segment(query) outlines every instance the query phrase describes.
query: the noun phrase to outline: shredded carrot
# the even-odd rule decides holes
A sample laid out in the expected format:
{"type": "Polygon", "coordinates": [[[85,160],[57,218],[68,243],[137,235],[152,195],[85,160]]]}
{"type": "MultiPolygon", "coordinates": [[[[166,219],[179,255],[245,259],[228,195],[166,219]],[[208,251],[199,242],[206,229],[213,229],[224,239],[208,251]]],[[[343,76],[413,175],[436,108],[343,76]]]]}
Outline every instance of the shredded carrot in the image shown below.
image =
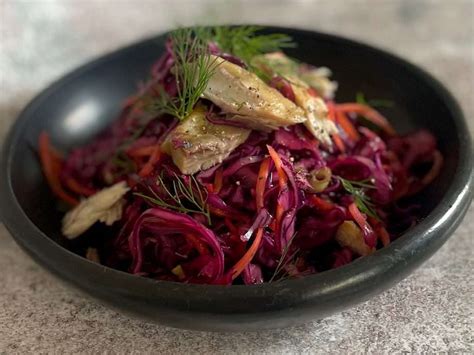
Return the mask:
{"type": "Polygon", "coordinates": [[[208,192],[209,193],[213,193],[214,191],[214,185],[210,183],[204,183],[203,186],[205,187],[208,192]]]}
{"type": "Polygon", "coordinates": [[[337,110],[335,111],[336,115],[336,121],[345,132],[349,138],[353,141],[357,141],[360,139],[360,135],[356,129],[347,117],[345,113],[341,111],[337,110]]]}
{"type": "Polygon", "coordinates": [[[137,100],[137,95],[130,95],[123,100],[122,104],[122,108],[126,108],[133,105],[137,100]]]}
{"type": "Polygon", "coordinates": [[[144,111],[143,102],[139,101],[138,101],[131,105],[129,116],[130,115],[131,117],[136,116],[137,116],[143,113],[144,111]]]}
{"type": "Polygon", "coordinates": [[[211,213],[217,216],[224,217],[233,217],[228,213],[220,209],[212,207],[209,208],[209,209],[211,213]]]}
{"type": "Polygon", "coordinates": [[[378,236],[382,242],[383,246],[388,246],[390,243],[390,238],[389,234],[386,229],[386,228],[380,225],[380,226],[376,228],[376,232],[378,236]]]}
{"type": "Polygon", "coordinates": [[[371,226],[373,226],[374,231],[377,236],[381,241],[383,245],[384,246],[388,246],[390,243],[390,236],[385,227],[384,226],[383,222],[380,221],[372,217],[368,216],[367,219],[371,226]]]}
{"type": "Polygon", "coordinates": [[[130,156],[135,158],[142,157],[146,157],[152,155],[156,148],[156,145],[152,145],[150,146],[146,146],[132,149],[127,152],[130,156]]]}
{"type": "Polygon", "coordinates": [[[50,144],[49,146],[49,150],[50,154],[55,162],[56,163],[60,164],[63,159],[63,155],[59,152],[50,144]]]}
{"type": "Polygon", "coordinates": [[[275,165],[279,179],[279,183],[280,189],[283,189],[287,187],[287,177],[282,167],[283,165],[282,161],[279,155],[274,149],[274,148],[268,145],[267,144],[267,148],[272,159],[275,165]]]}
{"type": "Polygon", "coordinates": [[[276,215],[276,227],[275,231],[278,231],[281,224],[281,221],[283,217],[284,211],[283,206],[279,203],[277,204],[276,215]]]}
{"type": "Polygon", "coordinates": [[[438,175],[440,171],[443,164],[443,157],[439,151],[435,150],[433,154],[433,163],[431,168],[429,172],[423,177],[421,181],[423,185],[424,186],[430,184],[438,175]]]}
{"type": "MultiPolygon", "coordinates": [[[[271,146],[267,145],[267,148],[272,159],[275,165],[279,179],[280,192],[286,189],[287,185],[288,179],[285,172],[284,172],[282,167],[283,165],[282,161],[279,155],[271,146]]],[[[277,203],[276,214],[275,219],[276,217],[276,231],[278,231],[281,224],[281,222],[284,212],[284,207],[279,203],[277,203]]]]}
{"type": "Polygon", "coordinates": [[[222,187],[223,183],[223,168],[221,167],[219,168],[218,168],[215,174],[214,179],[213,191],[216,193],[219,193],[222,187]]]}
{"type": "Polygon", "coordinates": [[[271,221],[268,226],[268,228],[274,232],[276,232],[276,220],[274,219],[272,220],[271,221]]]}
{"type": "MultiPolygon", "coordinates": [[[[345,147],[344,143],[342,139],[338,133],[333,133],[332,136],[334,143],[341,153],[345,153],[345,147]]],[[[327,102],[328,111],[328,115],[329,119],[335,123],[336,123],[336,116],[335,111],[334,104],[331,100],[327,102]]]]}
{"type": "Polygon", "coordinates": [[[385,132],[391,136],[397,134],[386,118],[374,109],[366,105],[357,103],[345,103],[336,105],[336,110],[344,113],[348,113],[352,112],[363,116],[379,127],[385,132]]]}
{"type": "Polygon", "coordinates": [[[311,197],[311,201],[314,207],[324,212],[330,210],[334,208],[334,204],[315,195],[312,195],[311,197]]]}
{"type": "Polygon", "coordinates": [[[60,169],[60,162],[57,158],[56,153],[52,153],[49,137],[47,133],[43,131],[40,135],[38,143],[39,149],[39,153],[43,172],[50,187],[53,192],[57,197],[71,205],[76,205],[80,202],[76,198],[70,195],[65,191],[61,185],[59,177],[60,169]]]}
{"type": "Polygon", "coordinates": [[[334,143],[341,153],[345,153],[345,146],[342,139],[339,135],[340,134],[335,133],[332,135],[334,143]]]}
{"type": "Polygon", "coordinates": [[[332,101],[328,101],[327,100],[326,105],[328,109],[328,117],[331,121],[335,122],[335,109],[334,102],[332,101]]]}
{"type": "Polygon", "coordinates": [[[268,178],[271,159],[267,157],[261,163],[257,179],[256,190],[256,202],[257,210],[261,210],[264,206],[264,194],[266,185],[268,178]]]}
{"type": "Polygon", "coordinates": [[[205,255],[209,254],[209,250],[204,243],[195,236],[191,234],[185,234],[186,237],[191,243],[194,247],[201,255],[205,255]]]}
{"type": "Polygon", "coordinates": [[[142,167],[138,174],[141,177],[145,177],[151,174],[152,173],[156,163],[158,162],[161,156],[160,149],[160,145],[156,145],[149,159],[146,164],[142,167]]]}
{"type": "Polygon", "coordinates": [[[321,96],[317,90],[312,87],[309,87],[311,88],[307,88],[309,89],[307,90],[310,95],[314,97],[321,97],[321,96]]]}
{"type": "Polygon", "coordinates": [[[233,266],[232,271],[232,280],[238,277],[243,271],[250,263],[255,255],[261,242],[263,235],[263,228],[259,228],[256,235],[254,240],[249,248],[239,261],[233,266]]]}
{"type": "Polygon", "coordinates": [[[368,223],[365,216],[361,213],[356,204],[354,202],[350,204],[348,208],[349,212],[355,221],[363,231],[370,233],[372,230],[371,226],[368,223]]]}
{"type": "Polygon", "coordinates": [[[443,163],[443,158],[441,154],[438,150],[435,150],[433,154],[433,160],[432,165],[429,171],[420,179],[412,179],[412,181],[407,181],[407,189],[405,192],[405,196],[411,196],[421,191],[424,187],[432,182],[438,175],[442,167],[443,163]]]}
{"type": "Polygon", "coordinates": [[[69,178],[65,179],[65,184],[68,189],[75,193],[79,195],[88,196],[90,196],[96,193],[96,191],[86,186],[81,185],[79,182],[72,177],[67,177],[69,178]]]}
{"type": "Polygon", "coordinates": [[[222,210],[222,209],[215,207],[210,206],[208,210],[212,213],[211,214],[221,217],[236,218],[242,217],[242,215],[241,214],[237,214],[222,210]]]}

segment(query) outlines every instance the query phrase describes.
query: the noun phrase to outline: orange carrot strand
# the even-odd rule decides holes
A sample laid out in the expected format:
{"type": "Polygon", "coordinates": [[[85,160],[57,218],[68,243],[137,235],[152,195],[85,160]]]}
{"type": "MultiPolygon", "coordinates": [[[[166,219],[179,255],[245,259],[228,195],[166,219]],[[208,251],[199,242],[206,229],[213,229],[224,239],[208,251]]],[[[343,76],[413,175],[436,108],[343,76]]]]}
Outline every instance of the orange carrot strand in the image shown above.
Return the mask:
{"type": "Polygon", "coordinates": [[[355,222],[357,223],[362,230],[363,231],[368,233],[372,232],[372,229],[370,225],[367,221],[365,215],[362,214],[355,203],[354,202],[349,205],[348,209],[355,222]]]}
{"type": "Polygon", "coordinates": [[[223,168],[221,167],[219,168],[218,168],[215,174],[214,179],[213,191],[216,193],[219,193],[222,187],[223,183],[223,168]]]}
{"type": "Polygon", "coordinates": [[[335,133],[331,135],[336,146],[339,150],[341,153],[345,153],[345,146],[343,141],[341,137],[336,133],[335,133]]]}
{"type": "Polygon", "coordinates": [[[71,205],[76,205],[80,202],[76,198],[70,195],[65,191],[61,185],[59,177],[60,167],[60,161],[54,157],[55,153],[50,153],[52,152],[49,137],[47,133],[43,131],[40,135],[38,143],[40,159],[43,172],[50,187],[53,192],[57,197],[71,205]]]}
{"type": "Polygon", "coordinates": [[[152,155],[156,148],[156,145],[151,145],[153,146],[146,146],[133,149],[128,151],[127,154],[131,156],[132,157],[136,158],[140,157],[144,157],[152,155]]]}
{"type": "MultiPolygon", "coordinates": [[[[344,143],[342,139],[338,133],[333,133],[332,136],[334,143],[341,153],[345,153],[345,147],[344,143]]],[[[331,100],[327,102],[328,112],[328,118],[335,123],[336,123],[336,116],[334,104],[331,100]]]]}
{"type": "Polygon", "coordinates": [[[204,243],[195,236],[191,234],[186,234],[185,236],[191,243],[196,250],[202,255],[206,255],[210,254],[209,250],[204,243]]]}
{"type": "Polygon", "coordinates": [[[347,117],[343,112],[338,110],[337,112],[336,110],[336,121],[345,132],[349,138],[353,141],[357,141],[360,139],[360,135],[356,129],[347,117]]]}
{"type": "Polygon", "coordinates": [[[336,105],[336,110],[345,113],[355,113],[363,116],[379,127],[385,132],[389,135],[392,136],[396,134],[395,130],[393,128],[390,124],[388,120],[376,110],[366,105],[357,103],[345,103],[336,105]]]}
{"type": "Polygon", "coordinates": [[[439,151],[435,150],[433,154],[433,162],[432,166],[427,174],[423,177],[421,181],[423,185],[424,186],[425,186],[429,184],[438,176],[440,171],[443,164],[443,157],[439,151]]]}
{"type": "MultiPolygon", "coordinates": [[[[288,179],[282,167],[283,165],[282,161],[279,155],[271,146],[267,145],[267,148],[272,159],[275,165],[279,179],[280,192],[287,188],[288,179]]],[[[277,203],[276,214],[275,219],[276,217],[276,232],[278,232],[280,228],[282,218],[285,211],[283,206],[279,203],[277,203]]]]}
{"type": "Polygon", "coordinates": [[[268,145],[267,144],[267,148],[272,159],[275,165],[279,179],[279,183],[280,189],[286,188],[287,184],[287,177],[285,172],[284,172],[282,167],[283,165],[282,161],[279,155],[274,149],[274,148],[268,145]]]}
{"type": "Polygon", "coordinates": [[[270,162],[271,162],[270,158],[265,158],[261,163],[258,175],[256,187],[256,202],[257,210],[261,210],[264,206],[264,193],[269,174],[270,162]]]}
{"type": "Polygon", "coordinates": [[[149,159],[139,172],[138,175],[141,177],[145,177],[151,174],[152,173],[156,163],[158,162],[161,156],[160,149],[160,145],[156,145],[149,159]]]}
{"type": "Polygon", "coordinates": [[[382,243],[384,247],[389,245],[390,243],[390,237],[385,227],[381,226],[380,226],[376,228],[376,232],[382,243]]]}
{"type": "Polygon", "coordinates": [[[311,201],[313,206],[319,210],[324,211],[322,212],[328,211],[334,208],[334,204],[315,195],[312,195],[310,201],[311,201]]]}
{"type": "Polygon", "coordinates": [[[259,228],[256,235],[254,240],[249,248],[239,261],[233,266],[232,271],[232,280],[238,277],[243,271],[250,263],[255,255],[261,242],[263,235],[263,228],[259,228]]]}
{"type": "Polygon", "coordinates": [[[374,218],[369,216],[367,219],[371,226],[373,226],[374,231],[378,239],[382,242],[383,246],[388,246],[390,243],[390,236],[385,227],[384,226],[383,222],[380,221],[374,218]]]}
{"type": "Polygon", "coordinates": [[[69,178],[65,179],[65,184],[68,189],[75,193],[79,195],[86,196],[90,196],[96,193],[96,191],[95,190],[85,186],[81,185],[78,181],[71,177],[67,177],[69,178]]]}

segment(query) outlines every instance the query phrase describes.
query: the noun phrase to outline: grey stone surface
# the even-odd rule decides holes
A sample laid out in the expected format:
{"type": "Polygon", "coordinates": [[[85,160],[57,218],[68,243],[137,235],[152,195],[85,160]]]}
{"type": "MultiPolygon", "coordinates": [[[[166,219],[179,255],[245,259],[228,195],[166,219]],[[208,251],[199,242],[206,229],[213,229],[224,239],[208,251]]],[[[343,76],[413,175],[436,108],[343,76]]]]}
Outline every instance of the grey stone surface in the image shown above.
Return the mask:
{"type": "MultiPolygon", "coordinates": [[[[474,210],[472,206],[461,226],[437,254],[409,277],[386,292],[358,306],[325,319],[297,327],[260,333],[217,334],[176,330],[132,319],[107,308],[67,287],[31,261],[16,245],[4,227],[0,224],[0,353],[209,353],[268,353],[429,352],[450,351],[473,352],[473,256],[474,210]]],[[[126,1],[120,0],[88,1],[16,1],[0,0],[0,138],[1,142],[18,111],[46,85],[83,62],[135,40],[180,24],[204,23],[211,21],[222,23],[251,22],[303,27],[341,34],[389,49],[426,68],[449,87],[461,103],[473,133],[474,119],[473,93],[474,73],[473,1],[355,1],[126,1]]]]}

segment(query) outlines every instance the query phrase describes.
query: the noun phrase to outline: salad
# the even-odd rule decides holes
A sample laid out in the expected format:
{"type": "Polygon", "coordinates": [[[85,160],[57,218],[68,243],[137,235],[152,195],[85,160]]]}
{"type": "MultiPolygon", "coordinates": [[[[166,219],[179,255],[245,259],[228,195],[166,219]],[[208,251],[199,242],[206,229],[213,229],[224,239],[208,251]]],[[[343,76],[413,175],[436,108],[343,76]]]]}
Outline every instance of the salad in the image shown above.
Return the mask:
{"type": "Polygon", "coordinates": [[[418,222],[418,207],[411,198],[434,180],[442,167],[443,159],[434,136],[425,129],[400,136],[376,107],[387,102],[366,100],[361,93],[354,102],[337,102],[336,97],[337,83],[331,80],[331,69],[301,62],[285,54],[283,49],[297,46],[288,35],[266,34],[254,26],[179,29],[170,33],[165,52],[152,67],[150,76],[135,94],[125,100],[120,114],[111,126],[88,144],[64,154],[54,148],[46,131],[39,135],[39,155],[44,175],[53,193],[68,210],[62,221],[62,234],[69,239],[83,240],[85,258],[137,275],[168,281],[222,285],[241,284],[249,285],[300,277],[339,267],[384,247],[418,222]]]}

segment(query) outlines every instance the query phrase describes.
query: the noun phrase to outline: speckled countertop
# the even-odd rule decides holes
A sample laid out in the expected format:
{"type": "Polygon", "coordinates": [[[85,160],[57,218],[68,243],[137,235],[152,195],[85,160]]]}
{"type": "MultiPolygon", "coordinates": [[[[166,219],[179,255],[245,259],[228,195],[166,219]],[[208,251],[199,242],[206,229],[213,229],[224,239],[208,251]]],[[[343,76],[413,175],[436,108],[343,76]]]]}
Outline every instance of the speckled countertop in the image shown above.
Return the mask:
{"type": "MultiPolygon", "coordinates": [[[[364,303],[328,318],[297,327],[260,333],[217,334],[176,330],[131,319],[105,307],[67,287],[38,266],[18,248],[4,227],[0,226],[0,353],[152,353],[309,353],[459,351],[469,353],[474,352],[473,259],[474,209],[472,205],[464,222],[438,253],[408,278],[386,292],[364,303]]],[[[1,142],[18,111],[46,85],[84,62],[130,42],[180,24],[186,25],[211,19],[220,23],[250,22],[303,27],[341,34],[389,49],[424,67],[444,82],[459,100],[473,132],[474,122],[473,88],[474,78],[474,1],[443,1],[334,1],[132,1],[117,0],[45,1],[0,0],[0,138],[1,142]]]]}

